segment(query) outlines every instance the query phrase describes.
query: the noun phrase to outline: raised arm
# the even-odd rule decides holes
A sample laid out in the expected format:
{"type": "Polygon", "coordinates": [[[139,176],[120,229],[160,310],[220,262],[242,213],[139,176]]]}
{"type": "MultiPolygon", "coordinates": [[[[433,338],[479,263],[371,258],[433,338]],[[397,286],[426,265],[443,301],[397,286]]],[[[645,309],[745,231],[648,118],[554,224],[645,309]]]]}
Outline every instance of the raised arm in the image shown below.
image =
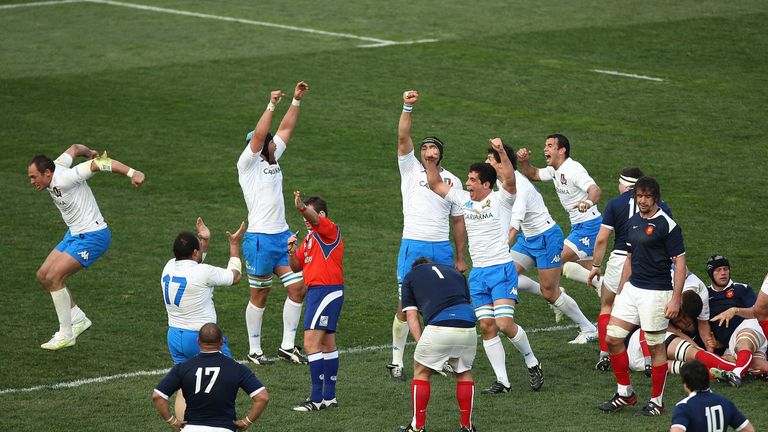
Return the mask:
{"type": "Polygon", "coordinates": [[[249,144],[251,151],[255,154],[261,152],[263,145],[271,124],[274,109],[284,95],[279,89],[271,92],[269,102],[263,113],[257,123],[249,144]]]}
{"type": "Polygon", "coordinates": [[[229,242],[230,258],[227,269],[233,271],[233,281],[232,285],[236,285],[240,281],[242,272],[242,265],[240,257],[240,242],[246,230],[246,226],[245,222],[242,222],[238,229],[234,234],[227,230],[226,234],[229,242]]]}
{"type": "Polygon", "coordinates": [[[429,188],[434,192],[444,198],[450,191],[451,187],[443,181],[440,175],[440,170],[437,164],[439,156],[439,152],[436,147],[432,152],[427,154],[422,162],[426,170],[429,188]]]}
{"type": "Polygon", "coordinates": [[[309,88],[307,83],[301,81],[296,84],[292,101],[278,128],[277,135],[286,143],[288,143],[296,124],[298,117],[300,104],[304,94],[309,88]]]}
{"type": "Polygon", "coordinates": [[[400,118],[398,128],[398,157],[412,152],[414,149],[411,133],[412,127],[412,116],[411,112],[414,104],[418,101],[419,95],[416,90],[408,90],[403,93],[403,109],[400,118]]]}
{"type": "MultiPolygon", "coordinates": [[[[105,150],[103,154],[96,157],[85,163],[89,164],[90,171],[95,173],[102,171],[112,172],[125,175],[131,179],[131,183],[137,188],[143,184],[145,179],[145,176],[143,172],[136,170],[115,159],[111,159],[105,150]]],[[[92,150],[88,149],[84,155],[90,157],[92,150]]]]}
{"type": "Polygon", "coordinates": [[[456,250],[456,255],[454,261],[454,268],[459,272],[463,273],[467,270],[467,266],[464,254],[464,252],[466,245],[466,228],[463,215],[458,216],[451,216],[451,220],[453,227],[453,233],[454,243],[456,250]]]}
{"type": "Polygon", "coordinates": [[[518,169],[521,173],[525,175],[529,180],[533,180],[540,181],[540,177],[538,173],[538,169],[530,164],[529,160],[532,153],[528,148],[522,148],[517,151],[518,169]]]}
{"type": "Polygon", "coordinates": [[[296,208],[313,228],[319,226],[319,216],[313,207],[305,205],[302,200],[300,191],[294,191],[294,201],[296,208]]]}
{"type": "Polygon", "coordinates": [[[197,235],[200,242],[200,251],[202,255],[202,259],[201,262],[204,261],[208,251],[210,237],[211,235],[209,228],[205,224],[201,217],[198,217],[196,221],[197,235]]]}
{"type": "Polygon", "coordinates": [[[98,152],[82,144],[73,144],[65,151],[73,160],[79,156],[87,157],[85,158],[89,159],[93,159],[98,156],[98,152]]]}
{"type": "Polygon", "coordinates": [[[501,160],[499,170],[501,173],[500,177],[503,178],[502,186],[509,194],[516,195],[516,180],[514,172],[514,168],[504,148],[502,140],[499,137],[490,139],[491,146],[498,153],[501,160]]]}

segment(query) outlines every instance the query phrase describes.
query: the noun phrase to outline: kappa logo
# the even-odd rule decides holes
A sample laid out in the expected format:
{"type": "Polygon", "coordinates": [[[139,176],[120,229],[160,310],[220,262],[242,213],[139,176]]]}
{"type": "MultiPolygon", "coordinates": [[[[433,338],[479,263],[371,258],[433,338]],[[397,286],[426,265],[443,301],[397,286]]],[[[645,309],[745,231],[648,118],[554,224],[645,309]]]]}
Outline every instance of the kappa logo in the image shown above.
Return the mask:
{"type": "Polygon", "coordinates": [[[559,263],[561,260],[561,258],[559,254],[554,256],[550,263],[555,264],[555,263],[559,263]]]}
{"type": "Polygon", "coordinates": [[[328,324],[329,317],[327,316],[321,316],[319,320],[319,325],[322,326],[327,326],[328,324]]]}
{"type": "Polygon", "coordinates": [[[465,203],[464,207],[468,209],[472,209],[473,207],[473,202],[470,200],[465,203]]]}
{"type": "Polygon", "coordinates": [[[580,239],[579,238],[579,242],[583,244],[584,246],[589,247],[591,242],[589,237],[584,237],[580,239]]]}
{"type": "Polygon", "coordinates": [[[55,187],[51,190],[53,191],[55,196],[57,197],[61,197],[62,196],[62,192],[61,191],[58,187],[55,187]]]}
{"type": "Polygon", "coordinates": [[[78,252],[78,254],[82,259],[87,261],[89,258],[89,252],[87,251],[80,251],[82,252],[78,252]]]}

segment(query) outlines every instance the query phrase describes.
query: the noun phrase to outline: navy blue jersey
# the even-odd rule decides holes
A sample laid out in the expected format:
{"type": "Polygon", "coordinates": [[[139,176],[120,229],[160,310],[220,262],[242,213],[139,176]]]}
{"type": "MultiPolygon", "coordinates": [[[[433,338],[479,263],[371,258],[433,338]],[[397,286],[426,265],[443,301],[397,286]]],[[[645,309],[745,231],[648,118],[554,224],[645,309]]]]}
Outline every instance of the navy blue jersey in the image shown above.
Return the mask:
{"type": "Polygon", "coordinates": [[[748,419],[740,412],[730,400],[707,389],[699,392],[693,392],[687,397],[676,404],[672,417],[672,426],[680,426],[688,432],[708,432],[725,431],[729,425],[735,430],[747,424],[748,419]]]}
{"type": "Polygon", "coordinates": [[[418,310],[424,318],[425,324],[453,327],[475,327],[476,317],[470,302],[468,284],[466,278],[451,266],[428,263],[415,266],[405,277],[402,284],[402,302],[403,310],[418,310]]]}
{"type": "Polygon", "coordinates": [[[265,388],[249,368],[225,356],[220,352],[205,352],[199,354],[188,361],[175,366],[158,385],[155,390],[161,394],[167,397],[181,388],[187,405],[184,417],[187,424],[226,428],[235,431],[236,410],[235,405],[238,389],[241,388],[251,397],[265,388]]]}
{"type": "MultiPolygon", "coordinates": [[[[633,197],[633,191],[629,190],[609,201],[603,212],[603,218],[602,225],[612,228],[614,232],[614,250],[626,251],[628,249],[627,244],[627,222],[634,214],[639,213],[633,197]]],[[[662,199],[658,204],[661,209],[670,217],[672,217],[672,211],[662,199]]]]}
{"type": "MultiPolygon", "coordinates": [[[[713,317],[723,312],[732,307],[743,308],[750,308],[755,304],[757,297],[751,286],[731,282],[723,291],[715,291],[710,284],[708,288],[709,296],[710,316],[713,317]]],[[[728,326],[721,326],[716,323],[711,323],[711,327],[715,337],[718,341],[727,346],[731,336],[737,327],[743,322],[744,318],[735,315],[729,322],[728,326]]]]}
{"type": "Polygon", "coordinates": [[[637,288],[657,290],[673,290],[671,272],[671,258],[684,254],[685,250],[681,228],[661,208],[654,215],[647,219],[641,217],[640,212],[633,215],[627,223],[627,240],[628,252],[631,252],[631,275],[629,281],[637,288]]]}

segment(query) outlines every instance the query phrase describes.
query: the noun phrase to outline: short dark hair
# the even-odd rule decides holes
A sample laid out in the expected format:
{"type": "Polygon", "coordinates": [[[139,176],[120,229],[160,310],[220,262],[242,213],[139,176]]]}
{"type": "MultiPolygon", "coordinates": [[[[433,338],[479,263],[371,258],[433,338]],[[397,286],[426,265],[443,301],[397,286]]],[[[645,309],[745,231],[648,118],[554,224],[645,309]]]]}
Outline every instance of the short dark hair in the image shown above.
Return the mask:
{"type": "Polygon", "coordinates": [[[558,149],[561,148],[565,148],[566,150],[565,154],[566,158],[570,157],[570,143],[567,137],[563,136],[565,135],[554,133],[556,134],[551,134],[547,136],[547,139],[553,138],[557,140],[558,149]]]}
{"type": "Polygon", "coordinates": [[[638,179],[644,176],[644,174],[640,168],[638,167],[625,167],[620,171],[619,175],[625,177],[629,177],[633,178],[638,179]]]}
{"type": "Polygon", "coordinates": [[[682,381],[691,391],[697,391],[707,390],[709,387],[709,374],[705,365],[698,360],[692,360],[694,361],[684,363],[680,370],[682,381]]]}
{"type": "MultiPolygon", "coordinates": [[[[503,143],[503,147],[515,170],[517,169],[517,159],[516,154],[513,149],[513,148],[503,143]]],[[[497,163],[501,163],[501,159],[499,154],[493,147],[489,147],[487,153],[492,156],[497,163]]]]}
{"type": "Polygon", "coordinates": [[[424,264],[428,264],[433,262],[432,260],[427,257],[421,256],[423,257],[420,257],[415,260],[414,261],[411,268],[414,268],[419,265],[424,264]]]}
{"type": "Polygon", "coordinates": [[[652,195],[657,203],[661,200],[661,193],[660,186],[657,181],[653,178],[648,176],[644,176],[639,178],[635,185],[633,193],[633,197],[636,197],[636,194],[640,191],[648,192],[652,195]]]}
{"type": "Polygon", "coordinates": [[[55,169],[55,164],[53,160],[42,154],[37,154],[39,155],[34,156],[29,165],[35,165],[36,169],[41,173],[44,173],[47,169],[54,173],[55,169]]]}
{"type": "Polygon", "coordinates": [[[489,182],[492,188],[497,181],[497,175],[495,170],[490,164],[483,162],[479,162],[470,165],[468,172],[476,172],[481,182],[482,183],[489,182]]]}
{"type": "Polygon", "coordinates": [[[318,196],[311,196],[304,201],[305,206],[311,206],[318,213],[322,211],[327,215],[328,215],[327,205],[326,201],[318,196]]]}
{"type": "Polygon", "coordinates": [[[200,344],[217,344],[223,340],[223,334],[219,326],[216,323],[210,322],[203,325],[200,329],[198,333],[198,337],[200,344]]]}
{"type": "Polygon", "coordinates": [[[181,232],[176,238],[173,245],[173,249],[174,255],[177,260],[187,259],[191,258],[195,250],[200,250],[200,245],[199,240],[196,235],[190,232],[181,232]]]}
{"type": "Polygon", "coordinates": [[[703,307],[703,303],[701,298],[699,294],[693,290],[687,290],[682,294],[681,309],[682,313],[689,317],[695,321],[700,314],[703,307]]]}

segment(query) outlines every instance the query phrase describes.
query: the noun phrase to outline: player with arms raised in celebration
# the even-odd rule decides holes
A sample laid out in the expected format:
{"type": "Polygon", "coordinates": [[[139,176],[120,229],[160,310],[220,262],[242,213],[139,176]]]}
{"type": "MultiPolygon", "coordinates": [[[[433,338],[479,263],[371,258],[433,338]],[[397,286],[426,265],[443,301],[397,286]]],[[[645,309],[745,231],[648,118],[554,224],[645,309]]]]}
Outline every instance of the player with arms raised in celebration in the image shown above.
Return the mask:
{"type": "Polygon", "coordinates": [[[135,187],[141,186],[145,179],[145,174],[108,157],[105,151],[102,155],[82,144],[73,144],[54,161],[44,155],[35,155],[28,167],[30,182],[38,191],[47,190],[61,214],[68,229],[63,239],[49,254],[37,272],[37,278],[44,289],[50,293],[59,322],[59,329],[48,342],[42,344],[41,349],[56,350],[75,345],[76,338],[91,326],[91,321],[75,303],[69,288],[65,286],[66,279],[84,268],[88,268],[105,253],[111,242],[111,233],[101,213],[87,181],[97,172],[104,171],[127,175],[135,187]],[[77,156],[84,156],[90,160],[71,167],[77,156]]]}
{"type": "Polygon", "coordinates": [[[273,273],[277,275],[288,292],[283,309],[283,336],[277,357],[294,363],[306,364],[306,358],[294,344],[304,296],[304,289],[301,273],[294,273],[289,266],[285,245],[291,234],[285,218],[285,208],[282,185],[283,175],[278,161],[285,151],[296,124],[302,97],[309,87],[303,80],[296,85],[293,100],[274,136],[269,133],[273,112],[284,94],[279,90],[271,92],[270,101],[253,131],[247,135],[245,147],[237,163],[239,179],[248,210],[248,228],[243,241],[243,250],[250,289],[250,299],[246,309],[246,322],[249,339],[249,350],[248,359],[256,364],[273,364],[273,360],[267,358],[261,347],[262,324],[267,298],[272,285],[273,273]]]}
{"type": "MultiPolygon", "coordinates": [[[[403,278],[416,258],[426,257],[438,264],[453,265],[459,271],[463,273],[467,268],[464,258],[464,251],[466,244],[466,233],[463,214],[459,206],[452,204],[434,193],[428,187],[425,169],[414,154],[414,144],[411,137],[413,105],[419,100],[419,93],[413,89],[403,93],[403,107],[398,128],[398,163],[401,179],[401,190],[403,206],[403,234],[398,258],[397,275],[399,296],[403,278]],[[449,217],[453,228],[453,236],[456,247],[456,259],[453,258],[453,252],[449,239],[449,217]]],[[[402,310],[402,303],[400,300],[392,326],[392,362],[387,365],[392,379],[404,381],[403,370],[403,356],[408,334],[408,327],[405,314],[402,310]]],[[[438,164],[440,177],[448,185],[461,191],[461,181],[454,175],[440,166],[444,151],[444,144],[436,137],[430,136],[423,139],[420,144],[421,157],[423,161],[425,153],[436,149],[439,153],[438,164]]]]}

